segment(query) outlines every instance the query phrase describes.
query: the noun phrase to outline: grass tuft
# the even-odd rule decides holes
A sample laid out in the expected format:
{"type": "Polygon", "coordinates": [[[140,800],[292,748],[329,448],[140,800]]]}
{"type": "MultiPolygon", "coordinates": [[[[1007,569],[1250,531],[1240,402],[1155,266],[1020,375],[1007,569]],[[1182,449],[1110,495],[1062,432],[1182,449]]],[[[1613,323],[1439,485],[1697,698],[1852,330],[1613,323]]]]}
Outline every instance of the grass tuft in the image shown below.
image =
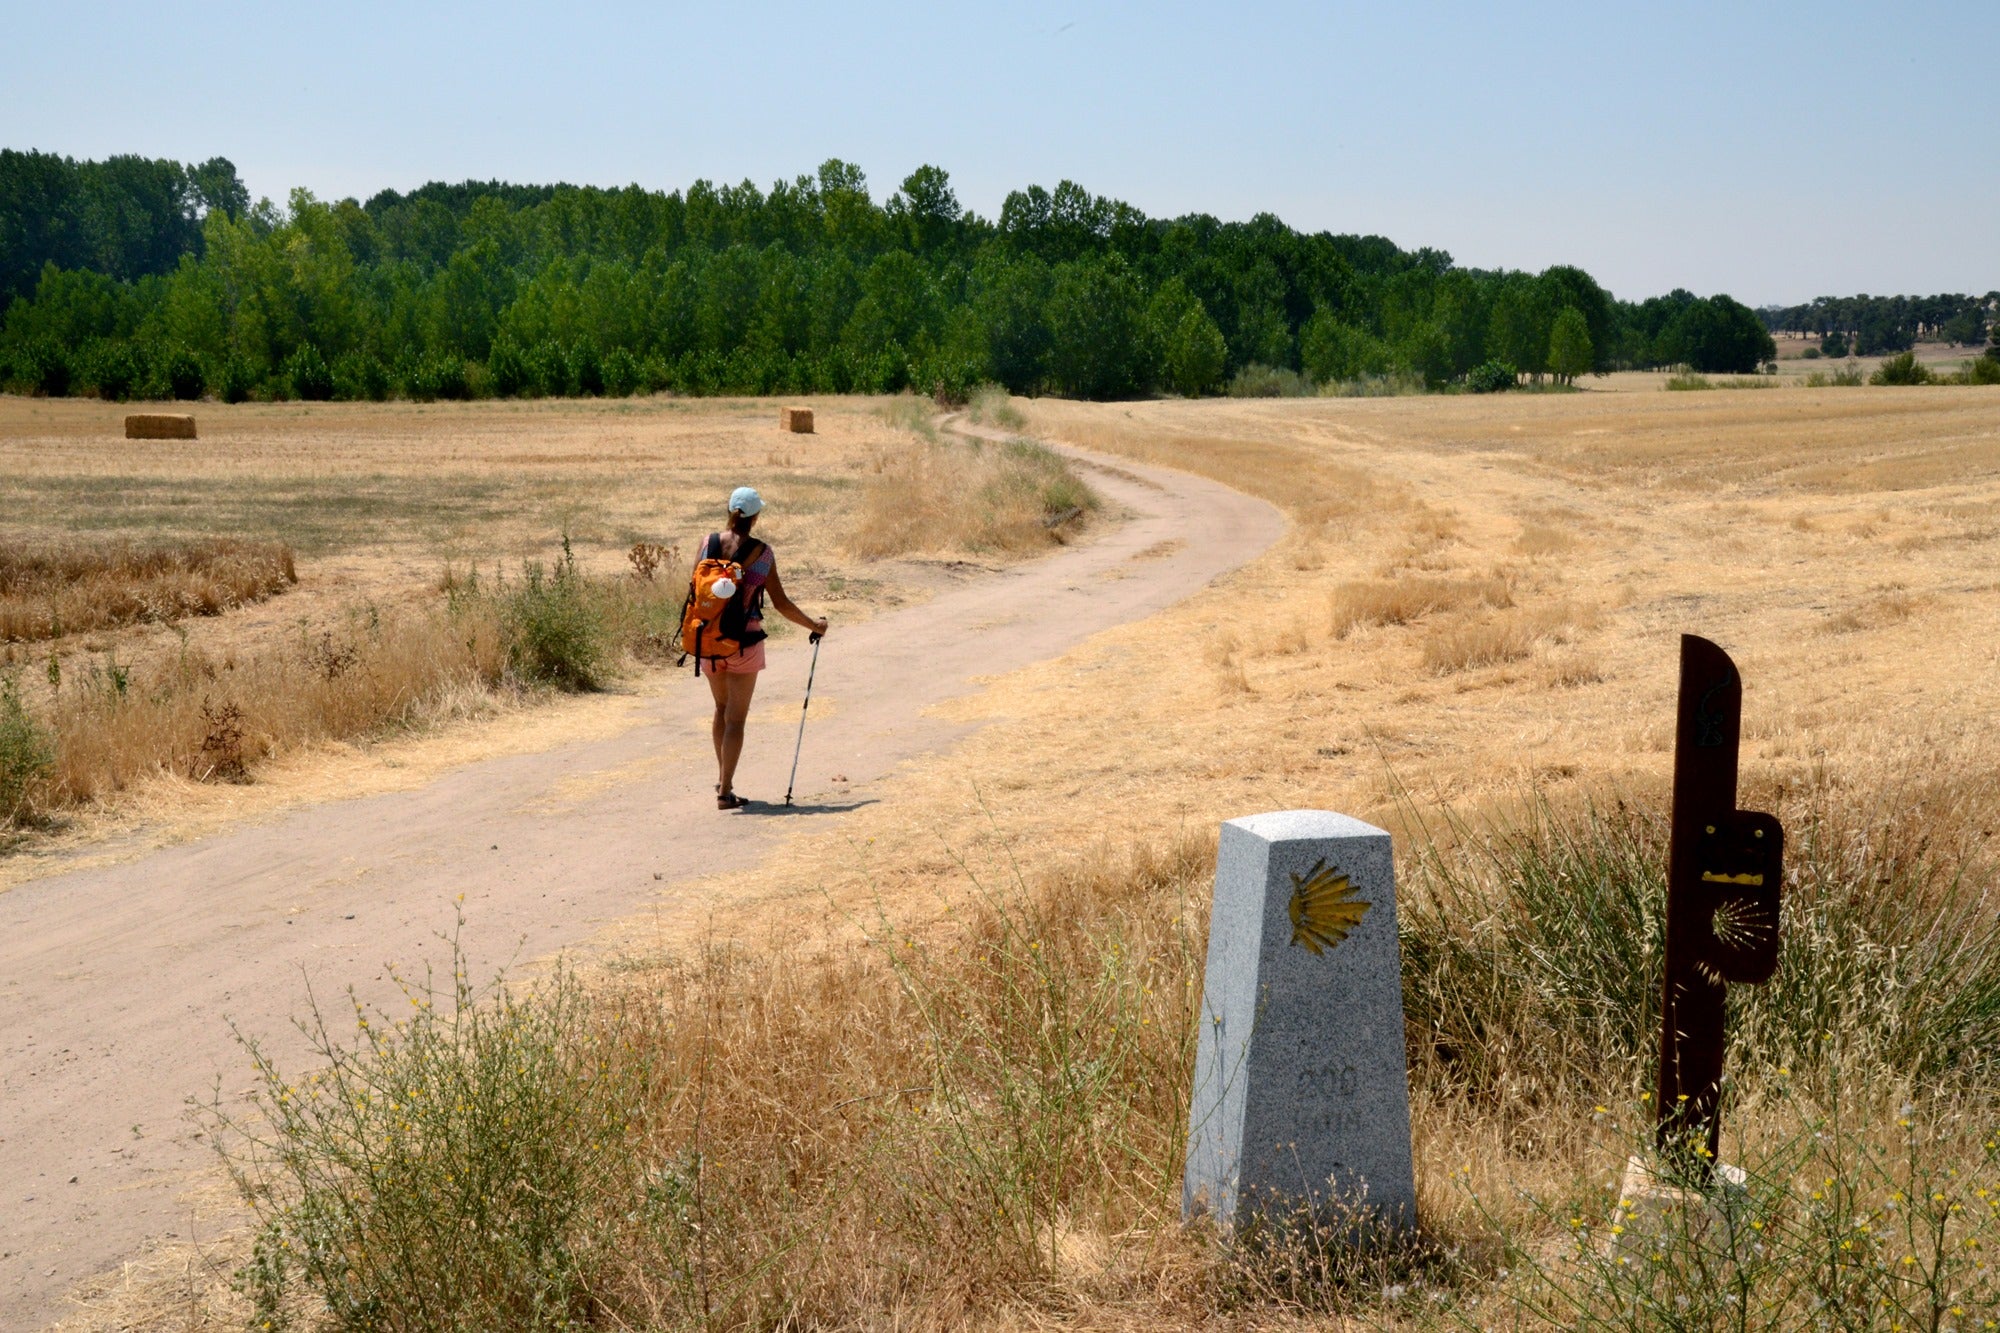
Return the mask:
{"type": "Polygon", "coordinates": [[[1408,624],[1437,613],[1478,607],[1497,608],[1513,606],[1511,587],[1502,578],[1462,579],[1410,576],[1399,578],[1341,584],[1330,598],[1330,629],[1335,638],[1347,638],[1357,627],[1408,624]]]}
{"type": "Polygon", "coordinates": [[[993,384],[985,384],[974,389],[968,401],[968,413],[973,422],[1018,432],[1026,429],[1026,415],[1012,404],[1010,396],[1003,387],[993,384]]]}
{"type": "Polygon", "coordinates": [[[994,442],[960,434],[941,435],[926,401],[899,397],[882,410],[887,419],[921,437],[916,445],[881,449],[877,454],[847,546],[853,555],[864,558],[935,552],[1030,553],[1064,542],[1074,526],[1099,507],[1101,500],[1060,454],[1027,439],[994,442]]]}
{"type": "Polygon", "coordinates": [[[562,970],[531,992],[474,992],[454,940],[454,981],[442,990],[430,979],[401,985],[407,1008],[395,1015],[365,1009],[350,997],[351,1016],[337,1017],[314,1004],[299,1025],[311,1046],[313,1069],[284,1073],[257,1042],[240,1037],[258,1077],[251,1115],[232,1111],[218,1098],[208,1115],[228,1147],[230,1172],[259,1219],[255,1248],[239,1280],[252,1302],[252,1327],[279,1328],[316,1306],[338,1328],[561,1330],[594,1320],[608,1305],[593,1289],[622,1235],[667,1221],[677,1202],[669,1169],[650,1170],[634,1152],[651,1071],[636,1057],[647,1015],[612,1013],[589,1000],[573,975],[562,970]]]}

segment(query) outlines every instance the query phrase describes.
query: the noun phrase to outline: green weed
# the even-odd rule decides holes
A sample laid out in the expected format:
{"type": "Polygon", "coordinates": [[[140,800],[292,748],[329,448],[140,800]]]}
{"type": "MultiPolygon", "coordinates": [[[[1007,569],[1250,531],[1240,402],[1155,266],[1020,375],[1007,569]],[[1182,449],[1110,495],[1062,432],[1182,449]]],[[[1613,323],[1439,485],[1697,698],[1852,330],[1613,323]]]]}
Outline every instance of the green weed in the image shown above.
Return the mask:
{"type": "Polygon", "coordinates": [[[301,1306],[318,1305],[336,1328],[410,1330],[573,1329],[608,1310],[598,1289],[629,1219],[652,1206],[640,1145],[651,1070],[638,1058],[645,1015],[614,1014],[590,999],[572,974],[561,970],[532,991],[474,990],[454,939],[452,984],[403,983],[406,1010],[391,1016],[351,1001],[351,1026],[313,1003],[298,1026],[311,1045],[311,1069],[283,1071],[256,1041],[239,1035],[259,1079],[250,1112],[226,1109],[219,1097],[210,1112],[233,1177],[259,1220],[255,1253],[240,1278],[265,1328],[282,1327],[301,1306]]]}
{"type": "Polygon", "coordinates": [[[524,565],[522,581],[505,594],[502,606],[511,669],[524,681],[571,690],[600,689],[606,678],[613,648],[610,620],[597,589],[578,572],[569,538],[564,535],[561,555],[550,569],[533,560],[524,565]]]}
{"type": "MultiPolygon", "coordinates": [[[[1506,1277],[1492,1293],[1454,1306],[1453,1323],[1484,1328],[1530,1319],[1544,1326],[1583,1330],[1708,1329],[1779,1331],[1810,1327],[1867,1330],[1985,1328],[2000,1311],[2000,1278],[1987,1257],[2000,1240],[2000,1145],[1991,1108],[1947,1102],[1919,1108],[1895,1084],[1856,1092],[1843,1084],[1838,1065],[1810,1088],[1781,1073],[1766,1083],[1753,1108],[1759,1125],[1784,1127],[1741,1136],[1741,1182],[1724,1180],[1657,1199],[1620,1197],[1584,1179],[1563,1196],[1530,1201],[1543,1233],[1565,1236],[1559,1244],[1519,1236],[1507,1246],[1506,1277]]],[[[1650,1160],[1650,1108],[1641,1105],[1609,1136],[1650,1160]]]]}
{"type": "Polygon", "coordinates": [[[26,710],[19,696],[17,679],[11,675],[0,676],[0,828],[19,821],[31,811],[34,794],[54,766],[55,753],[53,740],[47,732],[26,710]]]}

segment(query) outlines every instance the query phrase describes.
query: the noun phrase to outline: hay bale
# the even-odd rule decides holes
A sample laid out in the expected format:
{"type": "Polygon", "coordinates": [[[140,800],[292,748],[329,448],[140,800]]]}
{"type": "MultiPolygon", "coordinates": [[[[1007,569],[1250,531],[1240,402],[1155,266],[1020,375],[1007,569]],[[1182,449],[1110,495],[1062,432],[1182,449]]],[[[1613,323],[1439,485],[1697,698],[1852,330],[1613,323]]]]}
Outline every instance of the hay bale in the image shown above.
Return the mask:
{"type": "Polygon", "coordinates": [[[814,417],[812,409],[801,407],[786,407],[781,409],[780,419],[781,429],[794,433],[814,434],[814,417]]]}
{"type": "Polygon", "coordinates": [[[197,439],[195,419],[191,414],[160,413],[141,413],[126,415],[124,424],[126,439],[197,439]]]}

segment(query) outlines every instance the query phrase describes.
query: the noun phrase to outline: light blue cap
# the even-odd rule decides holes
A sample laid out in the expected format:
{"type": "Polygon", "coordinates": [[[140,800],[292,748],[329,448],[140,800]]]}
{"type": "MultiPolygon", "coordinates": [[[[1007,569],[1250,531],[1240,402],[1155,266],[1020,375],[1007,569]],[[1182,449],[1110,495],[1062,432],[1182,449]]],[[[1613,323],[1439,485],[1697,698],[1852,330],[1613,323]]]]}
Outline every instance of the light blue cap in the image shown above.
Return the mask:
{"type": "Polygon", "coordinates": [[[758,492],[753,487],[743,486],[733,491],[729,499],[728,508],[730,512],[751,516],[757,515],[763,506],[763,502],[758,492]]]}

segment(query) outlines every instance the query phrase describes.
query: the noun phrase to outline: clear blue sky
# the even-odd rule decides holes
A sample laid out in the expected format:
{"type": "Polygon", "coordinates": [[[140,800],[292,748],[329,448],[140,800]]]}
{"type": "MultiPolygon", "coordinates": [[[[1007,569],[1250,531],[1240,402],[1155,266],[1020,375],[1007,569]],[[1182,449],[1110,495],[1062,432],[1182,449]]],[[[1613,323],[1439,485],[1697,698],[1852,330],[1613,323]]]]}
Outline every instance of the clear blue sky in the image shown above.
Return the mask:
{"type": "Polygon", "coordinates": [[[1859,292],[1987,291],[2000,283],[2000,2],[1764,4],[1126,4],[1098,0],[977,6],[876,4],[338,4],[9,3],[0,144],[94,158],[123,151],[188,160],[231,157],[255,194],[281,199],[296,185],[330,198],[467,177],[679,188],[700,177],[768,185],[838,155],[861,165],[878,200],[926,161],[948,169],[963,203],[991,218],[1009,189],[1068,178],[1161,217],[1202,210],[1230,220],[1269,210],[1299,228],[1383,234],[1405,247],[1440,246],[1466,265],[1531,269],[1578,262],[1623,298],[1683,286],[1760,303],[1859,292]]]}

